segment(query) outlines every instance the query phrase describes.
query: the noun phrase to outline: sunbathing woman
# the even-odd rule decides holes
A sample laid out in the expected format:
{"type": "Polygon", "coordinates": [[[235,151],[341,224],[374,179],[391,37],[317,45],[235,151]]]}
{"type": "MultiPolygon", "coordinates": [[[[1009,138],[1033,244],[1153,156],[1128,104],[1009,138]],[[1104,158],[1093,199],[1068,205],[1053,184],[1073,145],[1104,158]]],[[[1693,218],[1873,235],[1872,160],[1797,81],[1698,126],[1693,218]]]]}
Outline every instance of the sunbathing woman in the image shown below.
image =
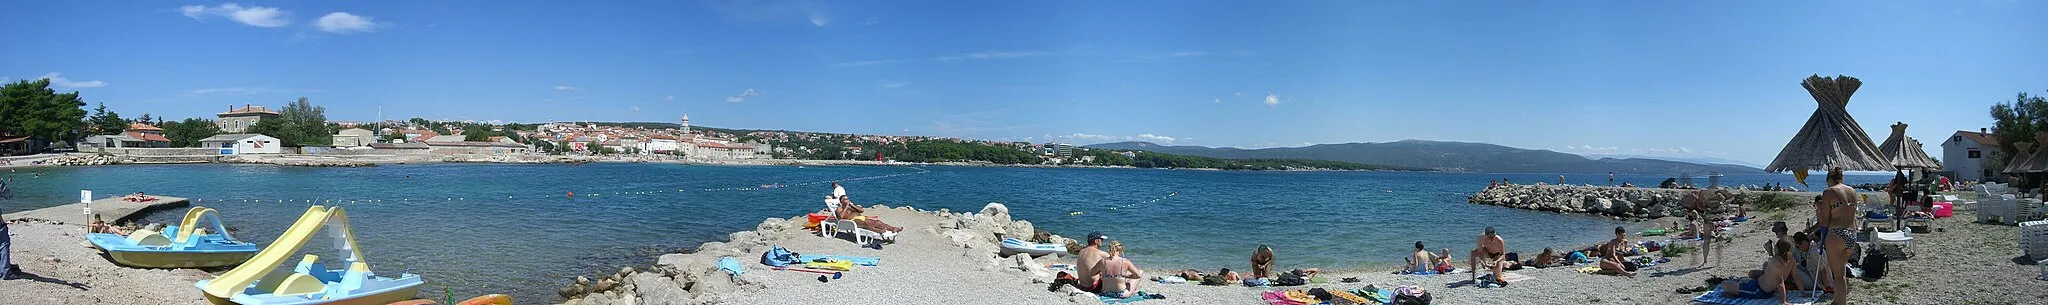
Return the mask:
{"type": "Polygon", "coordinates": [[[1122,256],[1124,252],[1124,245],[1119,241],[1111,241],[1108,252],[1110,256],[1096,263],[1094,267],[1101,278],[1099,295],[1107,297],[1120,298],[1129,298],[1139,291],[1137,286],[1143,277],[1143,272],[1130,261],[1122,256]]]}
{"type": "Polygon", "coordinates": [[[1785,281],[1796,264],[1790,254],[1792,246],[1790,242],[1778,241],[1774,243],[1772,254],[1767,260],[1763,274],[1759,277],[1746,277],[1723,281],[1721,285],[1722,296],[1747,299],[1766,299],[1776,295],[1782,304],[1786,304],[1785,285],[1785,281]]]}
{"type": "MultiPolygon", "coordinates": [[[[1829,170],[1827,177],[1829,187],[1822,192],[1822,204],[1816,207],[1818,222],[1821,226],[1815,230],[1819,236],[1818,241],[1822,244],[1827,263],[1823,266],[1845,266],[1850,257],[1856,253],[1848,248],[1856,242],[1853,231],[1859,198],[1855,189],[1843,183],[1843,168],[1836,167],[1829,170]]],[[[1834,305],[1846,305],[1848,297],[1847,272],[1846,268],[1827,268],[1832,274],[1823,273],[1821,283],[1827,285],[1832,285],[1835,294],[1834,305]]]]}
{"type": "Polygon", "coordinates": [[[892,235],[903,230],[901,227],[891,226],[877,219],[873,219],[860,215],[865,212],[862,208],[850,201],[849,196],[841,195],[839,198],[841,206],[840,206],[837,217],[844,219],[852,220],[859,228],[888,235],[892,235]]]}
{"type": "Polygon", "coordinates": [[[1615,238],[1600,246],[1601,250],[1601,258],[1598,264],[1601,273],[1610,274],[1616,274],[1633,277],[1635,272],[1627,270],[1622,253],[1621,249],[1629,244],[1625,238],[1626,232],[1624,228],[1619,227],[1614,230],[1615,238]]]}
{"type": "Polygon", "coordinates": [[[1409,273],[1419,273],[1433,271],[1437,265],[1437,261],[1434,254],[1427,251],[1422,241],[1415,242],[1415,249],[1411,256],[1405,259],[1407,264],[1403,271],[1409,273]]]}

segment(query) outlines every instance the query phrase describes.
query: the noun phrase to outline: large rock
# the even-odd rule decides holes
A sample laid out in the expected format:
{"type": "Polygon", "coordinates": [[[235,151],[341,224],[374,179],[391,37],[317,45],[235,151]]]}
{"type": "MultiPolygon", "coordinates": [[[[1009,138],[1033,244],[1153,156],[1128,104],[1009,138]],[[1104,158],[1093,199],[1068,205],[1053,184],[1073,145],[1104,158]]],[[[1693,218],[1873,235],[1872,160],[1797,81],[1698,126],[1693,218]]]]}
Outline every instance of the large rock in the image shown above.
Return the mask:
{"type": "Polygon", "coordinates": [[[1012,220],[1006,206],[1002,204],[991,202],[984,206],[979,213],[979,215],[997,220],[1006,223],[1012,220]]]}
{"type": "Polygon", "coordinates": [[[1037,231],[1031,222],[1024,220],[1016,220],[1009,223],[1004,229],[1006,231],[1004,237],[1008,237],[1022,239],[1029,239],[1033,237],[1032,235],[1037,231]]]}

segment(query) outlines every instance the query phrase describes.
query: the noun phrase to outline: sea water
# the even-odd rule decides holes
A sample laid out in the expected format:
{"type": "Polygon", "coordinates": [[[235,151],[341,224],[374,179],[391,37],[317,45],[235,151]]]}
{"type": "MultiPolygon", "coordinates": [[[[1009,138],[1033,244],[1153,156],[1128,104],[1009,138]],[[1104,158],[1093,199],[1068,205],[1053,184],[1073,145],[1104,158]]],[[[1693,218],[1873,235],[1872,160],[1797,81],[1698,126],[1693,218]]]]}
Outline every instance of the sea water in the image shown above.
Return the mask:
{"type": "MultiPolygon", "coordinates": [[[[1556,182],[1558,174],[1497,174],[1413,172],[1262,172],[1146,169],[853,166],[709,166],[662,164],[599,163],[584,165],[439,164],[343,168],[314,168],[219,164],[38,168],[0,174],[15,178],[16,200],[0,202],[0,210],[15,212],[75,202],[82,188],[104,197],[140,192],[194,198],[196,205],[217,208],[236,238],[267,245],[313,204],[344,207],[368,263],[379,274],[418,273],[428,279],[423,295],[438,298],[445,289],[460,297],[505,292],[521,300],[557,300],[553,292],[577,276],[607,274],[621,267],[651,265],[655,256],[726,238],[727,233],[751,229],[765,218],[790,218],[820,209],[830,181],[841,181],[855,202],[974,212],[990,202],[1004,203],[1016,219],[1029,220],[1040,229],[1075,238],[1097,230],[1127,244],[1129,257],[1145,268],[1246,269],[1249,255],[1258,244],[1275,247],[1280,268],[1349,268],[1395,264],[1419,241],[1462,257],[1482,228],[1492,225],[1506,237],[1513,251],[1533,252],[1547,246],[1561,247],[1597,242],[1608,229],[1629,223],[1596,216],[1563,214],[1469,204],[1465,199],[1497,178],[1519,183],[1556,182]]],[[[1724,185],[1794,183],[1790,175],[1723,176],[1724,185]]],[[[1652,187],[1670,175],[1618,175],[1616,182],[1652,187]]],[[[322,235],[301,251],[332,258],[332,241],[322,235]]],[[[1566,183],[1607,184],[1607,176],[1568,174],[1566,183]]],[[[147,222],[176,222],[182,210],[145,216],[147,222]]],[[[1849,183],[1883,182],[1888,176],[1851,176],[1849,183]]]]}

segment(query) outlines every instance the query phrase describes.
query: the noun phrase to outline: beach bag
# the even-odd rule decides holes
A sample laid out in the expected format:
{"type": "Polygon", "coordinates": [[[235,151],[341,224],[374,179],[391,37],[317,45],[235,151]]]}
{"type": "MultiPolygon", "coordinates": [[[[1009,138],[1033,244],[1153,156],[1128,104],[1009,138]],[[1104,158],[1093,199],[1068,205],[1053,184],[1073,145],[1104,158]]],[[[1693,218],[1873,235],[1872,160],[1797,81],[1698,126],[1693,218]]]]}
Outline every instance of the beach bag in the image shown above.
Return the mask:
{"type": "Polygon", "coordinates": [[[797,253],[792,252],[777,245],[772,245],[768,251],[764,252],[761,260],[762,264],[773,267],[785,267],[796,264],[802,264],[797,253]]]}
{"type": "Polygon", "coordinates": [[[1264,278],[1250,278],[1242,280],[1242,285],[1249,287],[1260,287],[1269,286],[1269,281],[1264,278]]]}
{"type": "Polygon", "coordinates": [[[1868,250],[1862,262],[1861,267],[1863,274],[1862,278],[1868,280],[1880,279],[1886,275],[1886,269],[1889,259],[1878,247],[1872,247],[1872,249],[1868,250]]]}
{"type": "Polygon", "coordinates": [[[1306,285],[1307,283],[1306,278],[1293,273],[1282,273],[1274,282],[1274,286],[1293,286],[1306,285]]]}
{"type": "Polygon", "coordinates": [[[1394,296],[1392,304],[1401,305],[1425,305],[1430,304],[1432,298],[1428,292],[1416,286],[1404,285],[1394,289],[1394,296]]]}

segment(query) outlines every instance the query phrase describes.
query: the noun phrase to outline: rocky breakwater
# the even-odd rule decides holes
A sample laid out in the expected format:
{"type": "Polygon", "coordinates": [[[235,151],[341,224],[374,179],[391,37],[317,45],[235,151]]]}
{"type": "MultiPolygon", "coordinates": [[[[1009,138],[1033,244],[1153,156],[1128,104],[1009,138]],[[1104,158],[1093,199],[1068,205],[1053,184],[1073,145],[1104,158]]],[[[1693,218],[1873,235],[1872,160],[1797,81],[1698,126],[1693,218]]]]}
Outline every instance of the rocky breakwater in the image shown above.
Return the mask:
{"type": "Polygon", "coordinates": [[[1683,198],[1690,190],[1593,186],[1553,185],[1507,185],[1494,187],[1472,195],[1467,201],[1471,203],[1535,210],[1571,213],[1592,213],[1627,219],[1652,219],[1671,216],[1684,216],[1683,198]]]}
{"type": "Polygon", "coordinates": [[[102,165],[116,164],[122,161],[114,156],[107,154],[85,154],[81,155],[70,155],[51,159],[47,161],[47,164],[59,166],[79,166],[102,165]]]}
{"type": "MultiPolygon", "coordinates": [[[[758,224],[754,230],[730,233],[728,241],[704,243],[692,252],[660,255],[653,266],[644,269],[624,268],[595,280],[579,276],[572,284],[557,291],[566,300],[559,304],[719,304],[737,302],[760,302],[744,298],[768,289],[773,281],[763,276],[759,259],[762,253],[777,244],[794,249],[806,247],[815,242],[845,243],[844,241],[819,238],[804,226],[808,221],[800,217],[791,219],[769,218],[758,224]],[[721,257],[735,257],[747,272],[732,275],[716,266],[721,257]]],[[[907,207],[892,208],[877,204],[868,210],[871,216],[879,211],[889,211],[892,223],[905,227],[904,238],[939,238],[945,244],[929,244],[945,251],[958,251],[962,261],[946,262],[922,261],[897,266],[929,266],[962,262],[978,267],[980,272],[1000,272],[1013,275],[1021,282],[1048,283],[1055,274],[1025,254],[1006,258],[998,256],[1001,237],[1033,238],[1071,244],[1073,240],[1040,232],[1028,221],[1010,219],[1007,207],[991,202],[978,212],[925,211],[907,207]],[[907,236],[917,230],[920,236],[907,236]]],[[[908,259],[897,255],[932,253],[914,243],[895,245],[872,254],[889,261],[908,259]]],[[[1069,291],[1068,298],[1093,301],[1093,297],[1083,292],[1069,291]]]]}

